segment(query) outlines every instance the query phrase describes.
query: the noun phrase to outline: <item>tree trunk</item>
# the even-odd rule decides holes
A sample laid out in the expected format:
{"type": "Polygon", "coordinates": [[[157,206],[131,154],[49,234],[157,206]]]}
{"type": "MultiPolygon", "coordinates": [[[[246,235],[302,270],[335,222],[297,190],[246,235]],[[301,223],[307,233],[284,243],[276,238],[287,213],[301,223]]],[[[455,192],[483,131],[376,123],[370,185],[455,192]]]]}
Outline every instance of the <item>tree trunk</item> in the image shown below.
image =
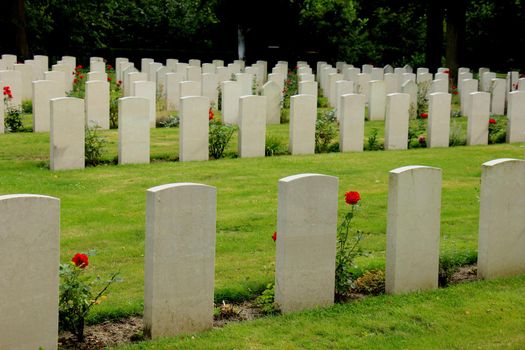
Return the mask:
{"type": "Polygon", "coordinates": [[[458,69],[462,59],[462,50],[464,46],[465,37],[466,15],[466,0],[447,1],[446,18],[446,63],[452,76],[457,76],[457,69],[458,69]]]}
{"type": "Polygon", "coordinates": [[[16,0],[13,5],[13,25],[15,28],[16,34],[15,38],[16,42],[17,54],[25,58],[29,57],[29,47],[27,37],[26,28],[25,5],[24,0],[16,0]]]}
{"type": "Polygon", "coordinates": [[[437,0],[427,0],[427,37],[426,60],[426,64],[431,71],[436,71],[441,65],[441,59],[443,51],[443,28],[444,10],[442,6],[442,2],[437,0]]]}

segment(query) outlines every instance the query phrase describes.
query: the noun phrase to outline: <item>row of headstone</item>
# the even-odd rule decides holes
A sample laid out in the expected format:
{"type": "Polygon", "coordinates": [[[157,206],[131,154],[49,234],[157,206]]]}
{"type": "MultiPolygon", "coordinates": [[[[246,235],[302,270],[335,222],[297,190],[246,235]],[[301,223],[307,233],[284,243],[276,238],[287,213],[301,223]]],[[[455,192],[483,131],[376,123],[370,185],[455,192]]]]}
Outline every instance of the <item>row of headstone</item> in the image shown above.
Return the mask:
{"type": "MultiPolygon", "coordinates": [[[[215,187],[191,183],[177,183],[155,187],[147,190],[144,296],[144,333],[152,338],[204,331],[213,325],[217,191],[215,187]]],[[[58,284],[60,200],[56,198],[36,195],[0,195],[0,220],[4,228],[0,233],[1,241],[0,268],[4,277],[0,281],[0,348],[57,348],[58,318],[58,284]],[[27,286],[38,284],[38,290],[27,286]],[[29,253],[33,259],[26,260],[29,253]],[[32,245],[24,244],[29,239],[32,245]]],[[[331,305],[334,301],[335,268],[338,210],[338,178],[319,174],[299,174],[279,180],[275,276],[275,301],[283,313],[331,305]]],[[[386,292],[396,294],[438,288],[442,169],[425,166],[408,166],[392,170],[389,175],[386,258],[386,292]]],[[[485,279],[525,274],[525,242],[522,238],[525,222],[522,212],[525,195],[525,160],[497,159],[483,164],[481,178],[478,252],[478,276],[485,279]]]]}
{"type": "MultiPolygon", "coordinates": [[[[50,99],[50,157],[52,170],[84,168],[84,135],[85,115],[84,100],[63,97],[50,99]]],[[[139,96],[143,84],[152,93],[153,88],[150,82],[135,82],[138,96],[119,99],[119,164],[134,163],[149,163],[149,127],[155,122],[151,118],[151,98],[139,96]]],[[[179,161],[208,160],[208,120],[209,98],[201,96],[181,97],[179,161]]],[[[264,157],[267,119],[267,96],[246,95],[238,98],[239,124],[238,152],[240,157],[264,157]]],[[[293,155],[315,153],[315,129],[317,113],[316,101],[314,95],[294,95],[290,100],[289,152],[293,155]]],[[[339,146],[341,151],[363,151],[364,131],[365,96],[360,94],[346,94],[340,97],[340,133],[339,146]]],[[[402,93],[388,94],[384,103],[385,112],[384,150],[407,150],[410,101],[410,95],[402,93]]],[[[429,97],[428,130],[428,147],[449,147],[451,94],[445,93],[431,93],[429,97]]],[[[486,145],[488,141],[490,95],[485,92],[472,92],[470,96],[467,132],[467,145],[486,145]]],[[[507,142],[525,142],[525,92],[516,91],[509,94],[510,98],[507,134],[507,142]]],[[[372,100],[372,111],[376,102],[372,100]]]]}

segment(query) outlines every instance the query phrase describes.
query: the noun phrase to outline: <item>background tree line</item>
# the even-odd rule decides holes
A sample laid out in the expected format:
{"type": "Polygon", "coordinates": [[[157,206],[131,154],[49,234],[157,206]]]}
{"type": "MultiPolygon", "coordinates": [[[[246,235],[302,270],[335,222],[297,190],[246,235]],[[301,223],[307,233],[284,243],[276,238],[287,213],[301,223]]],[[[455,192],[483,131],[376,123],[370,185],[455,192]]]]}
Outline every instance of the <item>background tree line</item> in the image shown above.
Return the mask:
{"type": "Polygon", "coordinates": [[[395,65],[409,63],[415,66],[427,66],[433,69],[445,65],[453,69],[461,65],[472,67],[487,66],[493,69],[518,69],[524,67],[525,51],[519,49],[525,42],[525,0],[422,0],[271,0],[246,2],[241,0],[10,0],[0,15],[3,34],[0,44],[0,53],[17,53],[22,58],[37,54],[46,54],[57,57],[67,54],[76,56],[83,60],[95,55],[109,58],[124,56],[133,59],[150,56],[159,59],[175,57],[183,60],[196,57],[205,60],[216,58],[231,60],[237,58],[238,30],[245,36],[247,60],[265,59],[271,61],[282,59],[293,61],[300,59],[371,63],[380,66],[389,63],[395,65]]]}

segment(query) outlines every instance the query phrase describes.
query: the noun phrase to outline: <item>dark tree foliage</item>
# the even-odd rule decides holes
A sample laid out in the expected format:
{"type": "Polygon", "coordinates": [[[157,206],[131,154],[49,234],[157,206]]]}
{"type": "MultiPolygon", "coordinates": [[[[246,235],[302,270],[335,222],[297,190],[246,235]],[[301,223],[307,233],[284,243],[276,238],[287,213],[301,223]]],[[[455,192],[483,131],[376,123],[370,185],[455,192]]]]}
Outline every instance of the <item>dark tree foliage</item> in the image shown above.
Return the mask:
{"type": "Polygon", "coordinates": [[[206,62],[214,58],[229,60],[237,59],[238,31],[242,33],[246,42],[245,58],[249,61],[265,59],[273,63],[277,60],[324,60],[334,63],[337,59],[358,64],[369,63],[379,66],[387,64],[420,66],[425,65],[432,69],[445,65],[455,70],[458,66],[480,67],[487,66],[493,69],[523,69],[525,51],[519,49],[525,42],[525,0],[422,0],[271,0],[247,2],[240,0],[8,0],[0,13],[3,36],[0,46],[0,53],[16,53],[22,60],[34,54],[46,54],[55,59],[63,55],[76,55],[81,63],[95,55],[112,59],[121,55],[136,60],[142,57],[152,57],[160,61],[171,56],[181,59],[200,58],[206,62]]]}

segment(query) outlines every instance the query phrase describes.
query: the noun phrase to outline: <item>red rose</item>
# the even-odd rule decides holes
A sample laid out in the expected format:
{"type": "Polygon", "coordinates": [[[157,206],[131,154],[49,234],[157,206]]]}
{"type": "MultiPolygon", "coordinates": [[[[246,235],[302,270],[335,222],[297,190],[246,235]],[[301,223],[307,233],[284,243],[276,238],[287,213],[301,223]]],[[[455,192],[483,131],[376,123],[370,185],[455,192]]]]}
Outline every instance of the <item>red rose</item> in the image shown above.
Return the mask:
{"type": "Polygon", "coordinates": [[[121,79],[120,81],[119,79],[117,82],[117,85],[121,85],[122,83],[121,79]]]}
{"type": "Polygon", "coordinates": [[[453,91],[452,93],[453,95],[457,95],[458,93],[458,91],[453,91]]]}
{"type": "Polygon", "coordinates": [[[107,81],[110,82],[112,81],[111,77],[107,77],[107,81]]]}
{"type": "Polygon", "coordinates": [[[210,107],[209,110],[209,120],[213,120],[214,118],[214,114],[212,109],[210,107]]]}
{"type": "Polygon", "coordinates": [[[87,267],[89,264],[88,257],[86,254],[78,253],[76,254],[75,254],[71,261],[78,267],[83,268],[87,267]]]}
{"type": "Polygon", "coordinates": [[[78,82],[78,80],[76,77],[73,82],[75,84],[79,83],[78,82]]]}
{"type": "Polygon", "coordinates": [[[449,74],[449,70],[447,69],[448,70],[443,70],[444,75],[445,74],[449,74]]]}
{"type": "Polygon", "coordinates": [[[418,141],[420,144],[424,144],[426,141],[426,140],[425,136],[420,136],[418,139],[418,141]]]}
{"type": "Polygon", "coordinates": [[[108,70],[110,70],[114,68],[112,66],[108,64],[107,67],[108,70]]]}
{"type": "Polygon", "coordinates": [[[359,192],[351,191],[345,193],[345,201],[347,204],[354,205],[358,203],[361,198],[359,192]]]}
{"type": "Polygon", "coordinates": [[[275,230],[272,236],[273,241],[275,242],[277,238],[277,233],[275,230]]]}
{"type": "Polygon", "coordinates": [[[428,113],[422,113],[421,112],[420,117],[424,119],[428,118],[428,113]]]}
{"type": "Polygon", "coordinates": [[[79,78],[80,79],[84,79],[84,75],[80,75],[79,78]]]}
{"type": "Polygon", "coordinates": [[[489,124],[496,124],[497,123],[495,119],[491,118],[489,120],[489,124]]]}

